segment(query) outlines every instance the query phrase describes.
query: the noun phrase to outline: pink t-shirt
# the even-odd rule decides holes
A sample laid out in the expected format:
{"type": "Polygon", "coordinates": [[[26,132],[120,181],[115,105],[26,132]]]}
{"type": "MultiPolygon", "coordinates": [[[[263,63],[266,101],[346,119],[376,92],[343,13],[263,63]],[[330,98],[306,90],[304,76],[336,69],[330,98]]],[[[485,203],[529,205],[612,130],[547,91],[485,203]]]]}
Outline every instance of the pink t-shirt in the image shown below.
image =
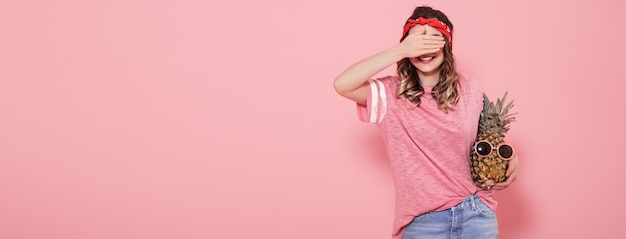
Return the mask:
{"type": "Polygon", "coordinates": [[[453,207],[469,195],[476,194],[491,208],[495,210],[497,202],[492,198],[492,192],[482,190],[473,183],[470,171],[470,150],[476,138],[479,117],[483,104],[482,92],[474,81],[463,77],[459,77],[459,102],[446,113],[440,110],[430,93],[433,87],[426,87],[419,107],[411,108],[414,104],[403,97],[395,97],[395,92],[399,79],[396,75],[369,80],[369,92],[366,105],[357,104],[357,111],[360,120],[376,124],[382,133],[394,178],[396,193],[395,216],[392,239],[400,239],[406,226],[411,222],[414,217],[427,212],[444,210],[453,207]]]}

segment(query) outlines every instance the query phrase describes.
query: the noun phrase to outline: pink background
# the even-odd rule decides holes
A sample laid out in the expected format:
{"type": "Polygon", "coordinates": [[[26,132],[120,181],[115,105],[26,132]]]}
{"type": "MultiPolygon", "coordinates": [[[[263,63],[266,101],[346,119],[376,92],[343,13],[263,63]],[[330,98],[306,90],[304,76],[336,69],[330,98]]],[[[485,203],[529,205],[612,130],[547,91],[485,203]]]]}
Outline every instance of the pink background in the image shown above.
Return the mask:
{"type": "Polygon", "coordinates": [[[623,202],[625,113],[623,105],[626,68],[623,2],[607,0],[585,1],[342,1],[114,1],[3,1],[0,5],[0,230],[0,238],[119,238],[389,238],[393,214],[393,187],[375,126],[358,122],[353,103],[335,94],[332,79],[350,64],[397,43],[403,23],[416,5],[427,3],[446,12],[456,26],[455,51],[461,71],[480,80],[487,93],[494,98],[508,91],[519,114],[507,139],[516,146],[522,162],[518,179],[511,187],[498,193],[501,238],[620,238],[626,231],[622,218],[626,210],[623,202]]]}

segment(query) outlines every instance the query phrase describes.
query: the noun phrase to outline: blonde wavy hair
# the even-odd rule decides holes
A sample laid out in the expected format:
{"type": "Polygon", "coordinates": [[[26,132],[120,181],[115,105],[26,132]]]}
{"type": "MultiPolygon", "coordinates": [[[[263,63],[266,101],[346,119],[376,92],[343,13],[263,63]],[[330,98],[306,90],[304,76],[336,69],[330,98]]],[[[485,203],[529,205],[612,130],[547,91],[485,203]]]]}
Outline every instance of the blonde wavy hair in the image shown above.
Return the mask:
{"type": "MultiPolygon", "coordinates": [[[[439,109],[447,113],[459,100],[459,94],[458,90],[459,86],[459,76],[456,70],[456,64],[448,39],[444,38],[446,42],[443,50],[444,60],[440,67],[440,77],[438,82],[433,88],[431,94],[436,101],[439,109]]],[[[417,68],[411,63],[409,58],[405,58],[397,63],[397,73],[400,79],[396,92],[396,97],[404,97],[413,103],[418,107],[421,102],[421,97],[425,92],[423,87],[421,86],[417,68]]],[[[443,13],[428,7],[422,6],[415,9],[413,15],[408,19],[417,19],[418,17],[431,18],[435,18],[449,26],[452,31],[453,25],[443,13]]],[[[406,38],[406,35],[401,38],[406,38]]]]}

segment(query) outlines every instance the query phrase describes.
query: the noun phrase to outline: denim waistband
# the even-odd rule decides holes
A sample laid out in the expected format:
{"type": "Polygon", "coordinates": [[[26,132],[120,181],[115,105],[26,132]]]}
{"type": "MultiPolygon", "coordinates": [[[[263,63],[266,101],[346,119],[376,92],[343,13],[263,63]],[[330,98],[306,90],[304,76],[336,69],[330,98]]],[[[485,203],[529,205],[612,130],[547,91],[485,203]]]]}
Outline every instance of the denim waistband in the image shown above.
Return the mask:
{"type": "Polygon", "coordinates": [[[476,201],[481,199],[475,194],[474,194],[464,198],[463,201],[458,204],[452,208],[453,210],[457,208],[468,206],[472,206],[471,207],[474,211],[476,208],[476,201]]]}

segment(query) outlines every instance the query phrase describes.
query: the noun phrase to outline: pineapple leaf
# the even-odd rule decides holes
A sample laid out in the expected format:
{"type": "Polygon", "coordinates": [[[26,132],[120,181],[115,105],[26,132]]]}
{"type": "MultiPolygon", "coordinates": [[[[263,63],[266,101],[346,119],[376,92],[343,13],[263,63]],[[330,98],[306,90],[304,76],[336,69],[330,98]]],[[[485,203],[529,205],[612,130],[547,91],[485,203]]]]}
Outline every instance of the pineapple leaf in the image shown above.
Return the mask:
{"type": "Polygon", "coordinates": [[[498,99],[497,102],[497,103],[496,109],[497,113],[503,112],[502,111],[503,108],[502,108],[505,101],[506,101],[506,97],[508,93],[509,92],[505,92],[504,97],[503,95],[502,99],[498,99]]]}
{"type": "Polygon", "coordinates": [[[518,113],[508,113],[514,105],[513,101],[509,102],[505,101],[507,100],[508,92],[505,92],[504,96],[500,99],[497,99],[495,103],[489,99],[487,95],[483,93],[483,109],[480,115],[479,122],[479,133],[495,133],[503,137],[508,132],[510,128],[510,124],[516,120],[514,116],[518,113]]]}

